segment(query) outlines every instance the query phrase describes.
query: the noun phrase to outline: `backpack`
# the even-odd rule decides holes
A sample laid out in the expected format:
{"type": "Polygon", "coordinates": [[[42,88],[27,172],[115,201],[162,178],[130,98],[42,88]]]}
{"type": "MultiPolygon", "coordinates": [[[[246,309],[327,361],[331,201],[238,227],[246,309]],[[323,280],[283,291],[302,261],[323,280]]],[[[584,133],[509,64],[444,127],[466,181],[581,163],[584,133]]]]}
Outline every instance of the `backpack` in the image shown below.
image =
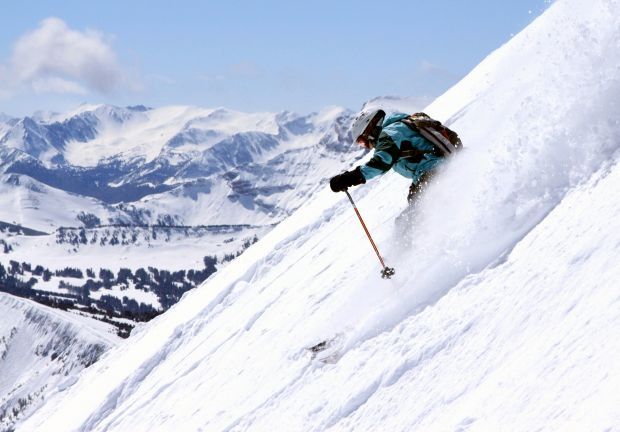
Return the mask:
{"type": "Polygon", "coordinates": [[[416,132],[434,145],[438,151],[436,152],[438,156],[448,156],[454,153],[463,147],[462,143],[457,133],[448,128],[438,121],[433,119],[423,112],[419,112],[410,115],[400,121],[416,132]]]}

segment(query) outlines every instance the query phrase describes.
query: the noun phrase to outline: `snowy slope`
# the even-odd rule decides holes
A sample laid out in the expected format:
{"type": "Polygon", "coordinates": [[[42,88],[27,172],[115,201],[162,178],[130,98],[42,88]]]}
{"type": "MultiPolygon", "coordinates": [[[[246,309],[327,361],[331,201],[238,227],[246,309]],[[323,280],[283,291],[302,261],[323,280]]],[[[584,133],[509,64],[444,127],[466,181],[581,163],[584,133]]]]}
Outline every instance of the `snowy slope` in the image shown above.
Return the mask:
{"type": "Polygon", "coordinates": [[[84,372],[77,383],[63,393],[51,394],[46,405],[20,426],[20,430],[142,431],[161,430],[441,430],[619,430],[620,346],[614,331],[620,322],[618,289],[620,245],[619,213],[620,85],[620,52],[619,1],[608,0],[555,2],[544,15],[490,57],[427,110],[459,130],[468,149],[452,161],[425,195],[412,229],[393,222],[405,207],[406,180],[390,175],[351,191],[389,265],[397,269],[392,281],[380,280],[377,261],[346,199],[325,190],[173,308],[133,334],[131,342],[84,372]],[[337,335],[333,349],[315,358],[304,348],[337,335]]]}
{"type": "Polygon", "coordinates": [[[9,430],[16,420],[21,419],[40,406],[46,393],[54,389],[61,391],[75,381],[79,372],[99,359],[104,352],[116,345],[120,339],[114,336],[114,327],[106,324],[42,306],[30,301],[16,298],[0,292],[0,430],[9,430]]]}
{"type": "Polygon", "coordinates": [[[217,259],[217,269],[298,208],[323,187],[329,177],[349,166],[351,157],[361,157],[365,151],[349,144],[346,136],[352,112],[333,106],[304,116],[290,112],[270,113],[245,113],[219,108],[174,106],[152,109],[140,106],[83,105],[68,113],[41,113],[20,119],[2,118],[0,124],[0,267],[11,268],[10,281],[4,281],[0,270],[0,290],[48,304],[52,301],[70,302],[94,313],[114,313],[117,318],[145,320],[178,300],[184,292],[200,284],[213,270],[204,259],[217,259]],[[114,272],[112,285],[100,292],[103,273],[114,272]],[[130,271],[133,285],[126,279],[130,271]],[[159,270],[176,274],[159,274],[159,270]]]}
{"type": "MultiPolygon", "coordinates": [[[[150,109],[140,106],[123,108],[106,105],[84,105],[71,112],[62,114],[42,114],[22,119],[4,119],[0,132],[0,224],[7,223],[55,235],[59,227],[94,228],[116,225],[143,227],[147,225],[184,226],[227,225],[251,225],[269,228],[297,209],[333,175],[348,165],[351,156],[359,157],[364,153],[358,148],[344,144],[351,113],[338,107],[327,108],[317,113],[303,116],[288,112],[247,114],[229,110],[179,106],[150,109]],[[54,152],[55,162],[40,155],[54,152]]],[[[53,238],[38,242],[36,250],[44,250],[53,238]]],[[[18,241],[8,240],[15,251],[26,241],[18,241]]],[[[23,255],[34,254],[32,250],[21,250],[23,255]]],[[[43,255],[56,255],[56,251],[48,250],[43,255]]]]}
{"type": "Polygon", "coordinates": [[[11,223],[44,232],[53,232],[60,226],[82,226],[77,217],[81,212],[95,215],[104,221],[110,218],[117,220],[128,219],[124,212],[90,197],[68,193],[60,189],[50,187],[30,177],[13,174],[0,174],[0,200],[2,204],[0,208],[0,221],[11,223]]]}
{"type": "Polygon", "coordinates": [[[94,214],[105,223],[155,224],[162,219],[172,219],[178,224],[254,224],[279,222],[299,205],[299,195],[307,195],[331,173],[342,168],[343,156],[362,155],[360,150],[343,144],[351,113],[341,108],[332,107],[304,116],[288,112],[274,113],[242,113],[221,108],[213,109],[179,106],[150,109],[141,106],[124,108],[106,105],[85,105],[72,112],[9,120],[0,125],[0,194],[17,202],[0,213],[0,220],[15,220],[17,214],[25,225],[80,226],[74,212],[81,211],[94,214]],[[69,201],[70,197],[58,196],[64,193],[79,195],[65,213],[48,201],[69,201]],[[306,176],[306,172],[315,173],[314,179],[306,176]],[[295,177],[304,174],[303,182],[295,177]],[[26,203],[19,208],[22,196],[26,203]]]}
{"type": "Polygon", "coordinates": [[[423,109],[433,101],[433,98],[427,97],[406,97],[385,96],[381,97],[376,97],[365,103],[362,109],[382,109],[387,112],[393,112],[414,113],[422,111],[423,109]]]}

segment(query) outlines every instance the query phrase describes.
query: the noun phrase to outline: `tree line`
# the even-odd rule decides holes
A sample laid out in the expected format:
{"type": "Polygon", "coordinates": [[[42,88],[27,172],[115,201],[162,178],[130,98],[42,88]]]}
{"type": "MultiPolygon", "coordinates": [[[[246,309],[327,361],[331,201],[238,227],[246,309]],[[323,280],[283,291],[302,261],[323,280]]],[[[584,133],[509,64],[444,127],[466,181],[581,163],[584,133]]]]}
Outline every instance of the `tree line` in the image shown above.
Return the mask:
{"type": "Polygon", "coordinates": [[[0,291],[39,302],[45,305],[65,310],[78,310],[116,325],[121,336],[128,336],[131,329],[127,325],[118,323],[114,318],[122,318],[137,322],[147,321],[162,313],[180,300],[184,293],[200,284],[217,270],[217,258],[213,256],[205,256],[203,260],[204,267],[200,269],[169,271],[153,267],[139,268],[134,271],[128,268],[120,268],[117,272],[104,268],[95,271],[89,268],[84,271],[78,268],[68,267],[53,271],[40,265],[33,266],[29,263],[12,260],[6,266],[0,263],[0,291]],[[155,294],[160,305],[155,306],[141,302],[129,297],[105,293],[95,298],[92,294],[101,290],[110,291],[116,288],[122,292],[131,287],[155,294]],[[35,287],[42,282],[48,282],[53,278],[59,278],[57,285],[63,292],[51,291],[35,287]]]}

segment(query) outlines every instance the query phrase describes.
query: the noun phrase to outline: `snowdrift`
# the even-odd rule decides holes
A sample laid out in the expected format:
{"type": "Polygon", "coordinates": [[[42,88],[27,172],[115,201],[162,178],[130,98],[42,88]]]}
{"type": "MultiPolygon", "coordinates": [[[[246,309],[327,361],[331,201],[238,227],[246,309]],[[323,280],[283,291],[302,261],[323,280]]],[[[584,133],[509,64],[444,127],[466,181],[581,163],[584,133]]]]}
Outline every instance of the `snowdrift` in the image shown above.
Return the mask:
{"type": "Polygon", "coordinates": [[[28,300],[19,299],[4,293],[0,293],[0,430],[7,431],[18,421],[34,411],[42,404],[47,391],[66,388],[75,382],[80,371],[97,361],[105,352],[117,344],[120,340],[114,333],[114,327],[108,324],[46,307],[28,300]]]}
{"type": "Polygon", "coordinates": [[[620,146],[620,49],[619,2],[565,0],[554,3],[545,14],[479,65],[469,76],[426,109],[458,131],[468,149],[449,163],[423,198],[419,212],[410,223],[394,223],[405,208],[406,180],[389,175],[351,191],[388,264],[396,268],[396,277],[390,281],[380,280],[378,262],[345,197],[326,190],[167,313],[150,323],[105,359],[85,371],[77,384],[53,397],[18,430],[142,431],[163,430],[479,430],[600,430],[620,428],[620,411],[614,398],[620,385],[620,342],[612,335],[620,320],[620,297],[615,287],[620,276],[620,211],[618,150],[620,146]],[[305,348],[332,336],[336,342],[326,358],[315,357],[305,348]]]}

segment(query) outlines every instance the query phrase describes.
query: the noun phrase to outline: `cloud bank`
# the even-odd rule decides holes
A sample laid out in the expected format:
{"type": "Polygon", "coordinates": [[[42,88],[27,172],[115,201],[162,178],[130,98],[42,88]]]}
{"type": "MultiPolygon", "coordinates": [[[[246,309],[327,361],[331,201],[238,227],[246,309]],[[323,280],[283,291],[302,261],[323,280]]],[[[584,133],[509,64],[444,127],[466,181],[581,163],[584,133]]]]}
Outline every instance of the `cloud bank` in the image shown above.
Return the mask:
{"type": "Polygon", "coordinates": [[[12,92],[25,88],[38,93],[55,93],[86,94],[93,91],[103,94],[111,94],[123,87],[126,80],[113,50],[100,32],[89,30],[82,32],[71,29],[62,19],[52,17],[42,21],[37,29],[24,35],[15,43],[12,56],[6,66],[0,65],[0,77],[4,83],[4,90],[12,92]]]}

